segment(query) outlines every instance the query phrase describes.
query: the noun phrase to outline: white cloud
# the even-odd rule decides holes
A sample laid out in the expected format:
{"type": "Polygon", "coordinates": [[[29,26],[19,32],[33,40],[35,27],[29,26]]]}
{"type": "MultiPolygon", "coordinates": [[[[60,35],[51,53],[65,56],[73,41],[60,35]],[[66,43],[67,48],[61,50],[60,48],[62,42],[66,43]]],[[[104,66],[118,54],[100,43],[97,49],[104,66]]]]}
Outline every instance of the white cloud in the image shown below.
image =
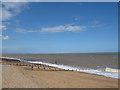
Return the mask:
{"type": "Polygon", "coordinates": [[[33,30],[29,30],[18,28],[14,31],[16,32],[23,33],[36,32],[41,32],[38,30],[39,31],[33,30]]]}
{"type": "Polygon", "coordinates": [[[8,20],[13,16],[12,13],[7,10],[3,8],[2,11],[2,19],[3,21],[8,20]]]}
{"type": "Polygon", "coordinates": [[[54,32],[52,33],[59,32],[72,32],[81,31],[85,31],[87,27],[85,26],[75,26],[68,24],[66,25],[61,25],[53,27],[43,28],[42,27],[41,32],[54,32]]]}
{"type": "Polygon", "coordinates": [[[0,30],[7,30],[7,29],[5,25],[0,25],[0,30]]]}
{"type": "Polygon", "coordinates": [[[2,20],[4,21],[8,20],[17,15],[25,8],[29,7],[28,6],[27,4],[29,3],[25,2],[27,3],[23,2],[5,2],[1,4],[3,5],[2,9],[2,20]]]}
{"type": "Polygon", "coordinates": [[[4,40],[10,39],[9,38],[9,36],[6,36],[1,38],[4,40]]]}
{"type": "Polygon", "coordinates": [[[29,30],[18,28],[14,31],[16,32],[23,33],[27,33],[38,32],[42,32],[40,33],[47,32],[53,33],[62,32],[72,32],[85,31],[87,28],[87,26],[75,26],[68,24],[66,25],[61,25],[52,27],[42,28],[39,30],[29,30]]]}
{"type": "Polygon", "coordinates": [[[40,31],[31,30],[29,31],[27,32],[38,32],[40,31]]]}
{"type": "Polygon", "coordinates": [[[6,36],[1,39],[5,40],[9,39],[9,36],[6,36]]]}
{"type": "Polygon", "coordinates": [[[87,25],[81,26],[69,24],[64,25],[60,25],[51,27],[42,27],[41,29],[37,30],[30,30],[18,28],[14,31],[16,32],[23,33],[34,33],[32,32],[36,33],[34,32],[45,33],[52,33],[65,32],[79,32],[89,30],[90,28],[94,29],[92,28],[100,28],[105,26],[105,24],[100,24],[98,20],[97,22],[96,18],[92,23],[91,25],[87,25]]]}
{"type": "Polygon", "coordinates": [[[9,36],[4,36],[0,35],[0,39],[1,38],[4,40],[8,40],[9,38],[9,36]]]}
{"type": "MultiPolygon", "coordinates": [[[[14,17],[20,13],[23,9],[28,7],[27,3],[28,4],[27,2],[4,2],[3,2],[1,7],[0,5],[0,22],[9,20],[13,17],[14,17]]],[[[0,29],[5,30],[7,29],[5,25],[2,25],[2,23],[0,23],[0,29]]],[[[4,36],[4,37],[0,35],[0,38],[1,36],[3,40],[5,40],[9,39],[9,36],[4,36]]],[[[8,24],[10,24],[9,22],[8,24]]]]}
{"type": "Polygon", "coordinates": [[[15,32],[26,33],[27,33],[27,30],[19,28],[18,27],[15,31],[15,32]]]}

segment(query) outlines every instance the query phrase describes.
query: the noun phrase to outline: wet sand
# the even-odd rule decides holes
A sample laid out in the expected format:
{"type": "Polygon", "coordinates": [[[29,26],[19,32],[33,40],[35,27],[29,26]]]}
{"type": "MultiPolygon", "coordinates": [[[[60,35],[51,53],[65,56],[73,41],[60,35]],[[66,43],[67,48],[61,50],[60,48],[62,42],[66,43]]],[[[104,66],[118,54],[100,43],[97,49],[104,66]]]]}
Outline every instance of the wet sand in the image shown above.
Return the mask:
{"type": "Polygon", "coordinates": [[[81,72],[69,71],[58,71],[40,70],[36,69],[32,70],[28,68],[25,67],[27,66],[18,66],[8,65],[4,65],[2,69],[2,87],[5,88],[118,88],[118,79],[116,79],[108,77],[92,74],[85,73],[81,72]]]}

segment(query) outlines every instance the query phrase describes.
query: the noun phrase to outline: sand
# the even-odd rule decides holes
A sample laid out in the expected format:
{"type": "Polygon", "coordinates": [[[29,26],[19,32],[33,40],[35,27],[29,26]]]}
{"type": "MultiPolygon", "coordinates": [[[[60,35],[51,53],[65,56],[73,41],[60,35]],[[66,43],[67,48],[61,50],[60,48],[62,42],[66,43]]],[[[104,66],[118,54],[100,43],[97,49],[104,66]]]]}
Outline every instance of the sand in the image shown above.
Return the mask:
{"type": "Polygon", "coordinates": [[[8,65],[4,65],[2,69],[2,87],[5,88],[118,88],[118,79],[116,79],[108,77],[92,74],[85,73],[81,72],[69,71],[54,71],[36,70],[38,69],[33,70],[29,69],[24,69],[27,67],[25,66],[18,66],[8,65]]]}

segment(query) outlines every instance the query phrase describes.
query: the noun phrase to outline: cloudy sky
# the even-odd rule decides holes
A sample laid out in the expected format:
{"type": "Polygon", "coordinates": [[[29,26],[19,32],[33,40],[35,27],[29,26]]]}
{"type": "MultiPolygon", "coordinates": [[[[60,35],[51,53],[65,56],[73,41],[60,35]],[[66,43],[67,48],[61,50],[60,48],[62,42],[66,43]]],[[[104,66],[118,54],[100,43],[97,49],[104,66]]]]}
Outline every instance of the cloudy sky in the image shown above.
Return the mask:
{"type": "Polygon", "coordinates": [[[14,2],[10,3],[4,2],[2,5],[2,18],[3,24],[0,28],[2,28],[3,32],[3,33],[0,37],[3,41],[3,53],[71,53],[102,52],[117,52],[118,48],[118,10],[117,3],[103,3],[86,3],[77,2],[75,3],[66,3],[64,2],[60,3],[56,3],[50,2],[52,3],[34,2],[29,3],[27,2],[22,3],[14,2]]]}

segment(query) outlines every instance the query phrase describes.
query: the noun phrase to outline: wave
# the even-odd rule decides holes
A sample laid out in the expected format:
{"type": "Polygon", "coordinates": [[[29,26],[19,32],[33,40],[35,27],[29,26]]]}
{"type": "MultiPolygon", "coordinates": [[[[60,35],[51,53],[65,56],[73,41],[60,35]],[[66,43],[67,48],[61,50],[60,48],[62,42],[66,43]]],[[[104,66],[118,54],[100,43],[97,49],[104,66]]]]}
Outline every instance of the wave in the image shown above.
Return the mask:
{"type": "Polygon", "coordinates": [[[84,72],[89,73],[101,75],[108,77],[110,77],[120,79],[119,74],[119,69],[107,68],[109,67],[105,68],[100,69],[102,68],[97,69],[85,68],[80,67],[76,67],[65,65],[61,65],[49,63],[44,62],[40,61],[31,61],[22,59],[14,58],[7,57],[3,57],[1,58],[16,60],[29,63],[42,64],[43,65],[55,67],[67,70],[71,70],[80,72],[84,72]]]}

